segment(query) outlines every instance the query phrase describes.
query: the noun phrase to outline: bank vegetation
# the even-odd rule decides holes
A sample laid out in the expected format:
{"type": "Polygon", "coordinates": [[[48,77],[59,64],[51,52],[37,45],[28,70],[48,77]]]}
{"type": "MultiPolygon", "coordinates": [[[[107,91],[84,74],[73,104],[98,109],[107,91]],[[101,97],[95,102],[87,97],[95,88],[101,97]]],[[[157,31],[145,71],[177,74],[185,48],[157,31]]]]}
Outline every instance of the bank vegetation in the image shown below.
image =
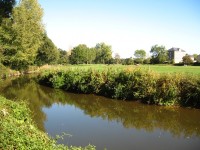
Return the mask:
{"type": "Polygon", "coordinates": [[[24,102],[17,102],[11,101],[0,96],[0,131],[1,129],[0,136],[0,149],[10,150],[23,149],[28,149],[32,150],[33,149],[42,150],[46,149],[47,150],[94,150],[95,146],[89,145],[85,147],[65,146],[63,145],[57,144],[55,139],[50,138],[47,134],[39,130],[34,123],[31,118],[31,113],[27,106],[28,105],[24,102]]]}
{"type": "Polygon", "coordinates": [[[133,69],[112,69],[110,68],[102,70],[89,69],[85,69],[77,68],[77,69],[49,70],[44,71],[40,76],[38,80],[39,83],[50,87],[62,89],[66,91],[78,93],[93,94],[101,95],[115,99],[128,100],[140,100],[145,103],[151,104],[162,105],[186,106],[199,108],[200,104],[200,77],[193,75],[175,74],[160,74],[149,70],[133,69]]]}

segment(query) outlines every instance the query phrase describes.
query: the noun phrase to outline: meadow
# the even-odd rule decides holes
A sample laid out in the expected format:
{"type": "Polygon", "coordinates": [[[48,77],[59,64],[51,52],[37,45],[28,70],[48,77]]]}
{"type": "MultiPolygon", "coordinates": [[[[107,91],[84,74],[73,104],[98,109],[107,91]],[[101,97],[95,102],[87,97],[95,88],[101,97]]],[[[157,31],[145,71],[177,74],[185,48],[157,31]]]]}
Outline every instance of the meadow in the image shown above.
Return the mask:
{"type": "Polygon", "coordinates": [[[200,75],[200,66],[182,66],[164,65],[113,65],[95,64],[85,64],[81,65],[69,65],[65,66],[59,65],[49,66],[51,65],[46,65],[40,68],[39,70],[43,70],[47,69],[58,70],[75,69],[87,70],[90,69],[94,70],[103,71],[109,69],[122,70],[131,69],[129,70],[135,69],[147,71],[151,71],[162,74],[169,74],[173,73],[177,74],[177,73],[189,75],[200,75]]]}

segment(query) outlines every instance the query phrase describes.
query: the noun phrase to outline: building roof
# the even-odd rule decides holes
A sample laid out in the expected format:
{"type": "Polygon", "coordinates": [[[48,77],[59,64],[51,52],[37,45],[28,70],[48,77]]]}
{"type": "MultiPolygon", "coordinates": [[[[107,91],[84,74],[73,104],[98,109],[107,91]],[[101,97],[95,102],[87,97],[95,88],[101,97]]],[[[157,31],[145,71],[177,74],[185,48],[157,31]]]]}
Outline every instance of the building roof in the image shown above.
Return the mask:
{"type": "Polygon", "coordinates": [[[186,51],[179,48],[172,47],[172,48],[167,51],[177,51],[186,52],[186,51]]]}

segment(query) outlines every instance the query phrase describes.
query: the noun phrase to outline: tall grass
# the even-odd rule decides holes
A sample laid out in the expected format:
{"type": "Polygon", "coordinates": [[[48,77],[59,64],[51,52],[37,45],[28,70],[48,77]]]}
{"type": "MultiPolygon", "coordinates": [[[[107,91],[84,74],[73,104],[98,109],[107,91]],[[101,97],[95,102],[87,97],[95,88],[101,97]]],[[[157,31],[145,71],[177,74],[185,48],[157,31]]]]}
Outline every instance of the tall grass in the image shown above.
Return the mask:
{"type": "Polygon", "coordinates": [[[163,105],[176,105],[198,107],[200,106],[200,78],[196,76],[180,74],[161,74],[154,72],[146,70],[142,70],[139,68],[134,69],[130,68],[122,69],[104,69],[104,71],[100,71],[95,69],[84,69],[79,68],[75,69],[55,70],[46,71],[41,74],[39,78],[39,83],[55,88],[59,88],[67,91],[79,93],[91,93],[101,95],[112,98],[116,99],[129,100],[141,100],[146,103],[152,104],[163,105]]]}

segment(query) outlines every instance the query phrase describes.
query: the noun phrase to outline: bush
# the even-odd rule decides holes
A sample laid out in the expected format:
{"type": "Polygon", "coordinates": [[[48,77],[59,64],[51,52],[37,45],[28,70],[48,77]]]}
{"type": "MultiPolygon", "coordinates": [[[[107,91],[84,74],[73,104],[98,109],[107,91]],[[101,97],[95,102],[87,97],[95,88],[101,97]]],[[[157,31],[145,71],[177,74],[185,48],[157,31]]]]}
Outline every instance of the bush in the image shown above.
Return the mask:
{"type": "Polygon", "coordinates": [[[181,105],[185,106],[198,107],[199,109],[200,105],[200,79],[196,77],[194,77],[189,79],[187,78],[183,78],[181,81],[180,85],[181,95],[180,93],[181,97],[181,105]]]}
{"type": "Polygon", "coordinates": [[[67,91],[81,93],[88,93],[97,94],[116,99],[129,100],[141,100],[146,103],[161,105],[178,105],[198,107],[200,106],[200,78],[192,76],[188,76],[180,74],[169,74],[161,75],[157,73],[149,71],[144,71],[137,69],[125,69],[127,70],[119,69],[121,70],[111,69],[102,71],[92,70],[83,70],[79,69],[71,70],[49,71],[43,74],[39,78],[39,82],[43,84],[51,86],[55,88],[59,88],[63,89],[67,91]]]}

